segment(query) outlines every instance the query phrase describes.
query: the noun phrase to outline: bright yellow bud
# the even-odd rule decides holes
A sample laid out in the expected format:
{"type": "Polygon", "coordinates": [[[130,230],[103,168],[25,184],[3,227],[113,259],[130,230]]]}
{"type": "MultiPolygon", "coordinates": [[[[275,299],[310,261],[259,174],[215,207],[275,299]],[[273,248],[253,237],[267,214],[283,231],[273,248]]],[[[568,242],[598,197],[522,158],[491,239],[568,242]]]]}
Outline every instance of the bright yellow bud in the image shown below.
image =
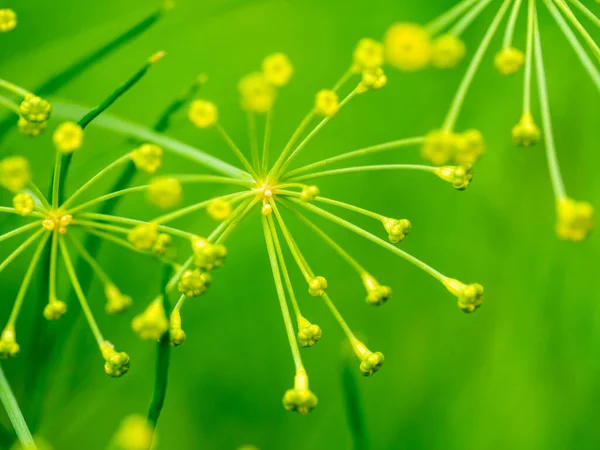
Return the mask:
{"type": "Polygon", "coordinates": [[[525,56],[522,51],[511,47],[502,49],[496,56],[495,59],[495,67],[501,74],[506,75],[511,75],[516,73],[520,71],[525,61],[525,56]]]}
{"type": "Polygon", "coordinates": [[[338,95],[334,91],[328,90],[322,90],[317,93],[315,100],[315,113],[323,116],[330,117],[334,115],[339,111],[340,105],[338,95]]]}
{"type": "Polygon", "coordinates": [[[23,192],[16,194],[13,200],[13,205],[17,213],[22,216],[29,216],[33,212],[35,204],[34,198],[30,194],[23,192]]]}
{"type": "Polygon", "coordinates": [[[148,190],[148,198],[150,202],[163,209],[171,208],[179,204],[182,199],[182,188],[181,183],[177,178],[166,177],[157,177],[151,180],[148,190]]]}
{"type": "Polygon", "coordinates": [[[276,53],[266,57],[263,62],[262,67],[263,73],[267,82],[276,87],[281,87],[288,84],[294,70],[290,60],[284,53],[276,53]]]}
{"type": "Polygon", "coordinates": [[[466,53],[466,48],[464,42],[458,37],[452,34],[444,34],[434,40],[432,46],[432,64],[435,68],[442,69],[450,69],[456,67],[463,59],[466,53]]]}
{"type": "Polygon", "coordinates": [[[432,55],[432,43],[428,32],[420,25],[409,23],[395,23],[387,30],[384,41],[386,61],[399,70],[411,72],[421,70],[427,67],[431,61],[432,55]]]}
{"type": "Polygon", "coordinates": [[[575,242],[582,242],[594,228],[594,207],[589,203],[576,201],[570,198],[565,198],[557,202],[557,220],[556,231],[559,238],[565,240],[569,240],[575,242]]]}
{"type": "Polygon", "coordinates": [[[214,125],[218,122],[218,111],[216,106],[214,103],[204,100],[194,100],[190,105],[188,112],[188,118],[193,124],[199,128],[208,128],[214,125]]]}
{"type": "Polygon", "coordinates": [[[155,173],[159,169],[162,164],[162,160],[163,152],[162,148],[155,144],[145,143],[131,152],[131,158],[137,169],[151,175],[155,173]]]}
{"type": "Polygon", "coordinates": [[[62,153],[71,153],[80,148],[83,142],[84,132],[82,128],[76,123],[68,121],[60,124],[56,129],[53,135],[53,141],[57,150],[62,153]]]}

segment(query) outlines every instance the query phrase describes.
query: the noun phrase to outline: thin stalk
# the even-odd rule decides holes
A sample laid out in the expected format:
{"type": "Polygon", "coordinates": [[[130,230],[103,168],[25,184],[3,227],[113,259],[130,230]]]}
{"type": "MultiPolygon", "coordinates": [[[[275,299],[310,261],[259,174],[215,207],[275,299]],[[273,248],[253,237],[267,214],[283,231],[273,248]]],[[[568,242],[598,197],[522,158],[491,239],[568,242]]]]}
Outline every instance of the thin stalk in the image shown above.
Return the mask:
{"type": "Polygon", "coordinates": [[[367,450],[369,447],[368,435],[363,414],[364,409],[361,404],[360,394],[356,380],[355,370],[354,366],[350,364],[351,358],[345,357],[342,363],[341,374],[347,422],[351,433],[352,439],[352,450],[367,450]]]}
{"type": "Polygon", "coordinates": [[[343,87],[346,83],[355,73],[352,67],[350,67],[341,77],[335,84],[332,89],[332,91],[337,92],[343,87]]]}
{"type": "Polygon", "coordinates": [[[5,260],[0,263],[0,272],[1,272],[24,251],[43,234],[46,230],[41,228],[27,239],[14,250],[5,260]]]}
{"type": "Polygon", "coordinates": [[[230,148],[251,176],[256,179],[257,175],[252,166],[239,148],[228,134],[218,122],[215,126],[216,129],[225,142],[230,148]]]}
{"type": "Polygon", "coordinates": [[[458,37],[480,16],[483,11],[491,2],[491,0],[482,0],[478,3],[466,14],[449,30],[449,34],[451,34],[458,37]]]}
{"type": "Polygon", "coordinates": [[[438,168],[432,166],[405,164],[385,164],[381,165],[375,165],[350,167],[302,175],[289,179],[290,182],[297,182],[305,180],[311,180],[324,177],[352,173],[360,173],[372,171],[395,170],[408,170],[429,172],[435,174],[438,168]]]}
{"type": "MultiPolygon", "coordinates": [[[[120,224],[137,226],[138,225],[146,225],[152,222],[150,222],[117,216],[106,215],[95,213],[81,213],[79,217],[87,218],[93,221],[101,221],[120,224]]],[[[157,225],[158,230],[187,239],[191,239],[197,236],[193,233],[187,232],[163,225],[157,225]]],[[[73,221],[73,224],[78,224],[86,226],[96,226],[112,231],[128,233],[130,229],[117,227],[113,227],[109,225],[105,225],[78,219],[73,221]]]]}
{"type": "Polygon", "coordinates": [[[40,227],[40,223],[39,221],[37,222],[29,223],[11,231],[4,234],[0,235],[0,242],[19,235],[34,228],[39,227],[40,227]]]}
{"type": "Polygon", "coordinates": [[[18,115],[20,115],[20,110],[19,105],[10,99],[0,95],[0,106],[2,106],[12,111],[18,115]]]}
{"type": "Polygon", "coordinates": [[[80,255],[88,264],[96,274],[101,281],[105,285],[109,285],[113,284],[111,279],[101,267],[99,263],[95,259],[84,247],[72,234],[67,234],[72,244],[80,255]]]}
{"type": "Polygon", "coordinates": [[[260,161],[258,147],[257,127],[256,122],[256,114],[250,111],[247,114],[249,141],[251,150],[252,162],[252,166],[256,172],[260,172],[260,161]]]}
{"type": "Polygon", "coordinates": [[[276,174],[279,170],[295,144],[304,132],[308,126],[312,121],[316,114],[313,109],[308,113],[298,126],[285,146],[275,163],[271,169],[268,173],[267,178],[268,180],[272,178],[272,175],[276,174]]]}
{"type": "Polygon", "coordinates": [[[433,36],[439,33],[460,17],[463,13],[480,0],[463,0],[452,8],[444,13],[443,14],[426,25],[425,27],[429,34],[433,36]]]}
{"type": "Polygon", "coordinates": [[[571,3],[577,8],[591,21],[598,27],[600,27],[600,18],[597,16],[584,5],[581,1],[577,0],[570,0],[571,3]]]}
{"type": "Polygon", "coordinates": [[[271,202],[276,219],[292,255],[297,264],[297,265],[306,281],[308,282],[313,276],[313,274],[308,267],[304,258],[300,250],[297,246],[282,217],[275,202],[271,202]]]}
{"type": "Polygon", "coordinates": [[[555,196],[558,201],[565,199],[567,196],[563,180],[561,174],[557,156],[552,124],[546,77],[543,59],[543,54],[540,35],[536,16],[534,33],[535,39],[535,57],[540,104],[547,158],[551,180],[555,196]]]}
{"type": "Polygon", "coordinates": [[[232,178],[212,175],[165,175],[177,179],[183,183],[206,183],[225,184],[237,186],[252,187],[257,183],[255,181],[245,180],[241,180],[236,178],[232,178]]]}
{"type": "Polygon", "coordinates": [[[506,29],[503,40],[503,48],[507,49],[512,47],[515,31],[517,19],[522,5],[522,0],[514,0],[514,2],[508,21],[506,29]]]}
{"type": "Polygon", "coordinates": [[[15,84],[3,79],[0,79],[0,88],[2,88],[12,93],[22,97],[26,97],[32,93],[23,88],[15,84]]]}
{"type": "Polygon", "coordinates": [[[33,181],[28,182],[28,186],[31,191],[34,195],[40,202],[46,210],[52,209],[49,203],[46,198],[41,191],[33,181]]]}
{"type": "Polygon", "coordinates": [[[0,364],[0,400],[4,407],[14,428],[20,443],[24,450],[37,450],[35,443],[15,397],[5,376],[3,369],[0,364]]]}
{"type": "Polygon", "coordinates": [[[144,185],[123,189],[118,191],[103,195],[87,202],[79,205],[69,210],[69,213],[73,215],[78,212],[85,209],[103,202],[132,193],[142,192],[148,190],[151,185],[144,185]]]}
{"type": "Polygon", "coordinates": [[[50,259],[49,270],[49,286],[48,290],[49,296],[49,301],[57,300],[57,288],[56,290],[57,282],[57,274],[58,252],[58,233],[53,231],[51,241],[50,259]]]}
{"type": "Polygon", "coordinates": [[[531,98],[533,63],[533,52],[534,32],[534,28],[536,11],[535,0],[528,0],[528,14],[527,37],[526,58],[524,72],[524,80],[523,107],[524,113],[531,113],[531,98]]]}
{"type": "Polygon", "coordinates": [[[55,162],[53,172],[53,178],[51,192],[51,200],[52,208],[56,209],[60,203],[60,196],[61,186],[63,181],[61,176],[62,170],[63,156],[60,152],[56,152],[55,158],[55,162]]]}
{"type": "Polygon", "coordinates": [[[425,141],[425,137],[417,137],[413,138],[410,138],[398,140],[376,145],[353,151],[319,161],[293,170],[286,173],[283,178],[285,180],[293,177],[299,174],[349,159],[403,147],[415,145],[421,145],[425,141]]]}
{"type": "Polygon", "coordinates": [[[577,30],[588,45],[595,56],[600,62],[600,48],[593,38],[586,29],[577,18],[568,5],[564,0],[554,0],[555,4],[561,9],[563,13],[569,20],[576,30],[577,30]]]}
{"type": "Polygon", "coordinates": [[[255,206],[259,202],[259,198],[257,196],[256,198],[247,200],[243,205],[245,206],[240,215],[236,217],[225,227],[223,229],[222,233],[215,239],[215,243],[223,244],[233,231],[239,224],[255,206]]]}
{"type": "Polygon", "coordinates": [[[491,42],[501,23],[512,1],[513,0],[504,0],[484,37],[479,46],[470,64],[458,90],[453,100],[452,104],[444,122],[443,127],[443,131],[452,131],[456,123],[460,111],[464,103],[467,94],[477,71],[489,47],[491,42]]]}
{"type": "Polygon", "coordinates": [[[163,132],[167,130],[170,125],[173,116],[182,109],[191,98],[193,98],[206,81],[200,76],[198,76],[190,87],[183,93],[169,104],[155,123],[153,127],[154,131],[163,132]]]}
{"type": "Polygon", "coordinates": [[[271,135],[272,130],[273,112],[271,108],[266,114],[265,123],[265,130],[264,135],[263,148],[261,168],[261,175],[266,175],[268,171],[269,161],[269,155],[271,135]]]}

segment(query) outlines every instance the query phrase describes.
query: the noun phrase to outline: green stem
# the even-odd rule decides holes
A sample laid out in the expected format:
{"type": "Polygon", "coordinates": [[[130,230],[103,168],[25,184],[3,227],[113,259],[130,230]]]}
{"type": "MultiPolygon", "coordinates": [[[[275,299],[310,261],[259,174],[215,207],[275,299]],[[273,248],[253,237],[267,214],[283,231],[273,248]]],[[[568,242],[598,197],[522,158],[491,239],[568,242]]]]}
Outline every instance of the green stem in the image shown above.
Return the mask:
{"type": "Polygon", "coordinates": [[[526,59],[525,63],[523,109],[525,113],[531,113],[531,98],[533,58],[534,27],[536,10],[535,0],[528,0],[528,13],[527,36],[526,59]]]}
{"type": "Polygon", "coordinates": [[[429,23],[425,27],[429,34],[433,36],[437,34],[447,27],[453,22],[459,18],[465,11],[481,0],[463,0],[451,9],[447,11],[440,16],[429,23]]]}
{"type": "Polygon", "coordinates": [[[20,112],[19,105],[10,99],[0,95],[0,106],[3,106],[8,109],[12,111],[18,115],[20,115],[20,112]]]}
{"type": "Polygon", "coordinates": [[[273,166],[269,172],[268,171],[267,179],[271,179],[273,175],[277,173],[279,170],[295,144],[311,122],[315,116],[314,110],[312,110],[305,117],[298,126],[294,132],[284,148],[273,166]]]}
{"type": "Polygon", "coordinates": [[[600,48],[593,38],[586,29],[579,21],[575,15],[564,0],[554,0],[555,4],[561,9],[565,16],[569,19],[571,23],[580,34],[590,48],[592,52],[600,62],[600,48]]]}
{"type": "Polygon", "coordinates": [[[522,4],[522,0],[515,0],[509,17],[503,40],[503,48],[507,49],[508,48],[512,47],[516,24],[518,17],[522,4]]]}
{"type": "Polygon", "coordinates": [[[438,168],[431,166],[405,164],[386,164],[382,165],[359,166],[337,169],[303,175],[289,179],[290,182],[297,182],[305,180],[311,180],[324,177],[343,174],[354,173],[362,173],[371,171],[394,170],[412,170],[428,172],[435,174],[438,168]]]}
{"type": "Polygon", "coordinates": [[[269,160],[269,154],[271,135],[273,116],[273,112],[271,108],[266,114],[265,125],[264,139],[263,146],[262,160],[261,169],[261,174],[266,176],[268,172],[269,160]]]}
{"type": "Polygon", "coordinates": [[[245,168],[252,178],[257,179],[257,175],[252,166],[242,152],[229,135],[221,125],[219,122],[215,126],[216,130],[225,142],[230,148],[245,168]]]}
{"type": "Polygon", "coordinates": [[[478,18],[483,11],[491,2],[491,0],[482,0],[477,4],[459,21],[455,25],[448,33],[458,37],[478,18]]]}
{"type": "Polygon", "coordinates": [[[24,251],[34,242],[46,231],[42,228],[36,232],[27,239],[21,244],[5,259],[0,264],[0,272],[1,272],[24,251]]]}
{"type": "Polygon", "coordinates": [[[141,192],[146,191],[149,187],[149,185],[143,185],[124,189],[118,191],[103,195],[87,202],[79,205],[69,210],[69,213],[73,215],[78,212],[85,209],[108,200],[123,196],[132,193],[141,192]]]}
{"type": "Polygon", "coordinates": [[[256,172],[260,172],[260,161],[258,147],[257,129],[256,122],[256,116],[254,112],[249,111],[247,114],[248,128],[250,148],[251,148],[252,166],[256,172]]]}
{"type": "Polygon", "coordinates": [[[37,222],[29,223],[11,231],[4,234],[0,235],[0,242],[1,242],[15,236],[17,236],[27,231],[37,227],[40,227],[40,223],[39,221],[37,222]]]}
{"type": "Polygon", "coordinates": [[[584,15],[598,27],[600,27],[600,18],[597,16],[584,5],[581,1],[577,0],[570,0],[584,15]]]}
{"type": "Polygon", "coordinates": [[[3,369],[0,364],[0,399],[14,428],[23,450],[37,450],[37,448],[21,411],[15,397],[5,376],[3,369]]]}

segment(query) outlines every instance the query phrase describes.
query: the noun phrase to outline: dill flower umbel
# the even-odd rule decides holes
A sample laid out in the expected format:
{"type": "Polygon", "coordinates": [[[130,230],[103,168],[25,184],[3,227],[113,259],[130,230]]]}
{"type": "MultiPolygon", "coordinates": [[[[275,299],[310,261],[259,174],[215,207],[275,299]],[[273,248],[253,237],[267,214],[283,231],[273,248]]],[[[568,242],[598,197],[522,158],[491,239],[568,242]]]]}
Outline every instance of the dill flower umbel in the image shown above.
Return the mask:
{"type": "Polygon", "coordinates": [[[559,165],[553,131],[542,44],[542,38],[538,24],[539,8],[547,10],[568,42],[595,86],[600,90],[600,48],[581,20],[586,20],[598,24],[600,20],[582,1],[546,0],[461,0],[453,7],[423,27],[412,24],[396,24],[391,26],[386,37],[386,53],[397,57],[387,58],[390,64],[402,70],[413,70],[425,68],[430,59],[432,67],[441,68],[452,68],[464,55],[464,46],[459,43],[461,34],[477,20],[486,9],[494,9],[494,16],[474,54],[441,128],[428,134],[422,148],[422,156],[436,165],[444,165],[451,161],[457,164],[475,164],[483,153],[484,145],[480,132],[456,133],[455,126],[471,85],[504,20],[506,24],[501,46],[495,54],[494,63],[496,69],[503,76],[514,76],[522,72],[523,84],[521,117],[511,130],[513,144],[527,149],[536,146],[543,138],[556,205],[557,223],[556,230],[559,238],[574,241],[582,241],[592,229],[594,211],[591,205],[585,206],[585,223],[574,232],[568,224],[572,222],[571,205],[573,201],[567,194],[559,165]],[[522,9],[526,15],[526,38],[523,44],[516,43],[515,32],[522,9]],[[534,76],[537,80],[538,98],[540,107],[541,125],[537,124],[532,109],[534,76]],[[436,55],[436,46],[443,42],[441,55],[436,55]]]}

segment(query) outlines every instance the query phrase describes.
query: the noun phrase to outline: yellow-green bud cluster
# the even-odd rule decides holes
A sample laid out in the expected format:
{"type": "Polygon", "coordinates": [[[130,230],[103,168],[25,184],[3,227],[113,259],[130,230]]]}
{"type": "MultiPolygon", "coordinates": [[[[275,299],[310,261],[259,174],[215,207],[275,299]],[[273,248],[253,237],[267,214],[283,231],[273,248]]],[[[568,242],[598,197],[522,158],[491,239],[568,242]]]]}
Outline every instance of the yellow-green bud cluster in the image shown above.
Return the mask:
{"type": "Polygon", "coordinates": [[[535,123],[532,114],[528,112],[524,112],[518,124],[513,127],[512,132],[513,143],[518,146],[527,148],[535,146],[541,140],[541,134],[540,130],[535,123]]]}
{"type": "Polygon", "coordinates": [[[138,225],[129,231],[128,236],[128,241],[136,248],[143,251],[151,251],[159,238],[158,226],[152,222],[138,225]]]}
{"type": "Polygon", "coordinates": [[[399,70],[409,72],[421,70],[427,67],[431,62],[433,51],[430,35],[425,28],[419,25],[411,23],[396,23],[388,28],[384,38],[385,56],[387,62],[399,70]]]}
{"type": "Polygon", "coordinates": [[[320,193],[319,189],[318,187],[313,185],[314,186],[304,186],[300,195],[300,199],[304,202],[308,203],[314,200],[320,193]]]}
{"type": "Polygon", "coordinates": [[[136,316],[132,321],[132,328],[142,339],[149,340],[159,340],[169,327],[169,322],[165,313],[162,296],[160,296],[151,302],[144,312],[136,316]]]}
{"type": "Polygon", "coordinates": [[[340,107],[339,97],[334,91],[330,90],[321,90],[316,94],[314,110],[316,114],[321,115],[327,117],[331,117],[337,113],[340,107]]]}
{"type": "Polygon", "coordinates": [[[105,362],[104,369],[107,375],[114,377],[120,377],[128,371],[130,366],[130,359],[128,354],[124,352],[117,352],[114,347],[110,342],[106,341],[101,346],[101,352],[105,362]]]}
{"type": "Polygon", "coordinates": [[[25,192],[21,192],[14,196],[13,201],[13,205],[18,215],[25,216],[29,216],[33,211],[35,206],[35,202],[33,197],[29,194],[25,192]]]}
{"type": "Polygon", "coordinates": [[[383,88],[387,83],[387,77],[381,67],[371,69],[367,69],[362,72],[361,80],[357,88],[357,93],[363,93],[369,90],[378,90],[383,88]]]}
{"type": "Polygon", "coordinates": [[[243,109],[250,112],[265,113],[271,109],[275,100],[276,94],[275,90],[262,72],[255,72],[243,77],[239,82],[238,87],[241,98],[241,104],[243,109]]]}
{"type": "Polygon", "coordinates": [[[186,334],[182,327],[181,315],[179,310],[174,310],[171,314],[169,321],[169,326],[170,342],[171,346],[178,346],[184,343],[186,339],[186,334]]]}
{"type": "Polygon", "coordinates": [[[186,270],[182,275],[179,281],[178,288],[181,293],[188,297],[198,297],[207,291],[212,280],[209,274],[205,272],[201,272],[198,268],[194,270],[186,270]]]}
{"type": "Polygon", "coordinates": [[[594,228],[594,207],[589,203],[576,201],[570,198],[565,198],[557,202],[557,221],[556,230],[557,234],[560,239],[576,242],[582,242],[594,228]]]}
{"type": "Polygon", "coordinates": [[[454,162],[458,164],[474,164],[485,151],[485,142],[480,131],[476,130],[468,130],[462,133],[457,133],[452,131],[438,130],[434,130],[427,134],[422,150],[422,156],[431,162],[435,165],[443,165],[449,162],[454,162]]]}
{"type": "Polygon", "coordinates": [[[388,234],[388,239],[394,244],[402,241],[410,233],[412,226],[409,220],[403,219],[384,218],[382,222],[385,229],[388,234]]]}
{"type": "Polygon", "coordinates": [[[197,127],[202,129],[214,126],[218,121],[218,110],[215,104],[206,100],[198,99],[191,102],[188,112],[188,118],[197,127]]]}
{"type": "Polygon", "coordinates": [[[165,176],[157,177],[151,180],[148,190],[148,200],[160,208],[166,209],[171,208],[179,204],[182,199],[182,189],[181,182],[176,178],[165,176]]]}
{"type": "Polygon", "coordinates": [[[107,300],[105,305],[105,309],[108,314],[116,314],[120,313],[124,311],[130,307],[132,303],[132,297],[122,294],[120,290],[116,286],[112,284],[107,284],[105,287],[105,296],[107,300]]]}
{"type": "Polygon", "coordinates": [[[227,251],[225,246],[220,244],[214,244],[202,237],[196,237],[191,241],[195,264],[200,270],[210,271],[216,268],[223,266],[227,255],[227,251]]]}
{"type": "Polygon", "coordinates": [[[364,273],[361,277],[364,285],[367,292],[366,302],[371,305],[378,306],[383,304],[387,302],[392,296],[392,289],[387,286],[380,285],[376,279],[368,273],[364,273]]]}
{"type": "Polygon", "coordinates": [[[11,156],[0,160],[0,185],[13,192],[17,192],[25,188],[31,179],[31,174],[29,162],[26,158],[19,156],[11,156]]]}
{"type": "Polygon", "coordinates": [[[286,409],[292,411],[296,411],[304,415],[312,411],[318,405],[318,398],[309,390],[308,381],[308,377],[304,371],[300,371],[296,374],[295,379],[294,388],[286,391],[283,398],[283,404],[286,409]]]}
{"type": "Polygon", "coordinates": [[[14,328],[12,325],[8,325],[2,332],[0,336],[0,359],[6,359],[15,357],[19,353],[20,348],[16,341],[16,336],[14,328]]]}
{"type": "Polygon", "coordinates": [[[375,373],[379,371],[384,362],[384,355],[380,352],[372,352],[361,342],[356,340],[352,343],[355,353],[361,362],[359,367],[361,372],[364,376],[371,376],[375,373]]]}
{"type": "Polygon", "coordinates": [[[443,180],[452,183],[453,187],[458,190],[465,190],[471,182],[473,178],[473,167],[469,163],[464,165],[454,166],[444,166],[437,169],[435,174],[443,180]]]}
{"type": "Polygon", "coordinates": [[[284,53],[275,53],[268,56],[263,60],[262,69],[266,81],[273,86],[278,87],[282,87],[289,83],[294,70],[290,60],[284,53]]]}
{"type": "Polygon", "coordinates": [[[30,122],[23,118],[24,117],[19,117],[17,124],[18,130],[24,135],[30,137],[36,137],[40,135],[46,128],[48,123],[46,122],[40,122],[38,123],[34,122],[30,122]]]}
{"type": "Polygon", "coordinates": [[[84,134],[83,128],[76,123],[69,121],[60,124],[56,129],[53,135],[53,141],[57,150],[62,153],[71,153],[77,150],[82,146],[84,134]]]}
{"type": "Polygon", "coordinates": [[[301,316],[298,320],[298,326],[299,330],[297,336],[299,344],[303,347],[310,347],[314,345],[319,341],[322,336],[322,330],[318,325],[310,323],[308,320],[301,316]]]}
{"type": "Polygon", "coordinates": [[[160,233],[157,238],[152,248],[152,252],[158,255],[164,255],[171,246],[172,242],[172,239],[170,235],[164,233],[160,233]]]}
{"type": "Polygon", "coordinates": [[[211,200],[207,207],[207,211],[210,216],[215,220],[222,221],[226,219],[231,215],[232,211],[232,207],[231,202],[226,199],[220,198],[216,198],[211,200]]]}
{"type": "Polygon", "coordinates": [[[48,320],[59,320],[66,313],[67,309],[67,305],[62,301],[51,297],[49,303],[45,307],[43,311],[43,316],[48,320]]]}
{"type": "Polygon", "coordinates": [[[121,424],[119,429],[114,438],[114,444],[109,447],[117,450],[154,450],[156,443],[156,439],[154,430],[145,417],[137,415],[130,415],[125,418],[121,424]]]}
{"type": "Polygon", "coordinates": [[[522,51],[511,47],[504,48],[496,54],[495,61],[495,68],[502,74],[507,76],[519,72],[523,66],[525,61],[525,56],[522,51]]]}
{"type": "Polygon", "coordinates": [[[51,106],[49,102],[37,96],[31,94],[26,96],[19,106],[20,115],[28,122],[38,123],[47,122],[51,111],[51,106]]]}
{"type": "Polygon", "coordinates": [[[453,34],[447,33],[436,38],[432,43],[432,51],[431,62],[432,66],[438,69],[451,69],[456,67],[463,59],[466,53],[466,47],[463,41],[457,36],[453,34]]]}
{"type": "Polygon", "coordinates": [[[308,284],[309,288],[308,291],[311,296],[318,297],[322,296],[324,294],[328,284],[326,279],[321,276],[317,276],[308,279],[308,284]]]}
{"type": "Polygon", "coordinates": [[[483,304],[484,289],[482,285],[476,283],[467,285],[455,279],[446,279],[443,283],[448,290],[450,292],[458,298],[458,305],[461,310],[466,313],[472,313],[483,304]]]}
{"type": "Polygon", "coordinates": [[[6,8],[2,8],[0,11],[0,32],[7,32],[11,31],[16,28],[17,24],[17,18],[16,14],[13,9],[6,8]]]}
{"type": "Polygon", "coordinates": [[[131,158],[137,169],[151,175],[155,173],[160,168],[162,164],[163,151],[161,147],[157,145],[149,143],[145,143],[140,146],[131,152],[131,158]]]}
{"type": "Polygon", "coordinates": [[[368,38],[363,38],[358,43],[353,54],[353,63],[352,70],[357,73],[381,67],[384,62],[384,51],[383,44],[375,40],[368,38]]]}

